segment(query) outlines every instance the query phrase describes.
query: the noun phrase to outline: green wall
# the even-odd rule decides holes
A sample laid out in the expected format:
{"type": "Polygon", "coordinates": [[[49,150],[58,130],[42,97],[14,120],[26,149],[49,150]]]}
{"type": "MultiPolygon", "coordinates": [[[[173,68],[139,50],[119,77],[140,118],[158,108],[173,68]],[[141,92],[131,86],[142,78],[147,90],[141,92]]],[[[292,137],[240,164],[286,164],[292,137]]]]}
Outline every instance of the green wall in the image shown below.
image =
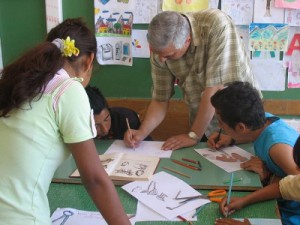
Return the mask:
{"type": "MultiPolygon", "coordinates": [[[[0,32],[2,44],[3,63],[6,65],[10,62],[18,57],[24,51],[45,39],[46,33],[45,5],[44,0],[0,0],[0,32]]],[[[114,65],[100,66],[95,62],[93,77],[90,83],[99,87],[103,92],[106,97],[135,98],[150,98],[151,80],[149,59],[134,58],[132,67],[114,65]]],[[[90,28],[94,29],[94,13],[93,0],[63,0],[63,12],[64,18],[73,17],[82,17],[87,23],[90,28]]],[[[263,92],[265,99],[299,99],[300,95],[300,89],[286,89],[286,91],[267,91],[263,92]]],[[[134,25],[134,29],[147,29],[147,25],[134,25]]],[[[175,98],[181,98],[180,92],[176,90],[175,98]]]]}

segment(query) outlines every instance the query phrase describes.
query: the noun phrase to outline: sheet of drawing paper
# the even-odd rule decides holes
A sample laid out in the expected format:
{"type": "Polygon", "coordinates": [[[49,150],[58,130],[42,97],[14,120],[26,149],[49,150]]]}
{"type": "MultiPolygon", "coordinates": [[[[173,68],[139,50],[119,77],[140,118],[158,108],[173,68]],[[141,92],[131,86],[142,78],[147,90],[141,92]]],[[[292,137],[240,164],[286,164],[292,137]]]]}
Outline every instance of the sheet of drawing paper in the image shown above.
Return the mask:
{"type": "Polygon", "coordinates": [[[284,91],[285,89],[285,81],[286,69],[282,64],[280,60],[280,52],[259,51],[261,52],[253,52],[252,54],[251,65],[252,71],[258,83],[261,90],[268,91],[284,91]]]}
{"type": "Polygon", "coordinates": [[[57,25],[63,21],[62,4],[62,0],[45,0],[46,14],[46,22],[47,32],[48,32],[57,25]]]}
{"type": "Polygon", "coordinates": [[[135,149],[126,146],[123,140],[115,140],[107,150],[104,154],[107,154],[115,152],[131,153],[135,153],[143,155],[154,156],[156,156],[162,158],[170,158],[172,151],[165,151],[161,150],[161,146],[162,146],[164,142],[160,141],[142,141],[135,149]]]}
{"type": "Polygon", "coordinates": [[[298,119],[283,119],[288,125],[292,127],[299,133],[300,133],[300,120],[298,119]]]}
{"type": "MultiPolygon", "coordinates": [[[[135,217],[136,222],[141,221],[180,221],[182,220],[177,217],[176,217],[170,220],[162,216],[144,204],[139,201],[137,205],[136,218],[135,217]]],[[[189,221],[197,221],[197,217],[192,217],[194,214],[196,210],[192,210],[192,211],[181,215],[181,216],[189,221]]]]}
{"type": "Polygon", "coordinates": [[[249,41],[249,50],[252,51],[286,51],[288,47],[288,34],[289,26],[286,24],[278,24],[258,23],[253,23],[249,25],[250,40],[249,41]]]}
{"type": "Polygon", "coordinates": [[[134,17],[133,23],[136,24],[146,24],[150,23],[151,19],[157,14],[158,10],[158,1],[156,0],[150,0],[152,1],[146,0],[135,0],[135,6],[133,11],[134,17]]]}
{"type": "Polygon", "coordinates": [[[209,0],[163,0],[163,3],[162,7],[163,11],[172,10],[170,11],[186,12],[190,12],[197,11],[201,10],[206,9],[209,7],[209,0]]]}
{"type": "Polygon", "coordinates": [[[236,25],[247,25],[251,23],[252,23],[253,11],[254,4],[254,0],[238,0],[240,1],[232,0],[222,0],[221,3],[221,7],[222,11],[223,11],[231,17],[235,24],[236,25]]]}
{"type": "Polygon", "coordinates": [[[134,1],[102,0],[94,0],[95,14],[95,33],[97,41],[97,54],[96,56],[98,63],[103,65],[112,64],[132,66],[132,49],[131,40],[133,20],[134,1]]]}
{"type": "Polygon", "coordinates": [[[247,25],[237,25],[236,27],[239,33],[240,37],[243,41],[246,51],[247,52],[249,57],[250,57],[249,44],[249,35],[250,37],[249,30],[249,26],[247,25]]]}
{"type": "MultiPolygon", "coordinates": [[[[281,220],[279,219],[272,219],[256,218],[249,218],[249,220],[251,224],[252,225],[282,225],[281,220]]],[[[234,218],[241,221],[244,221],[244,219],[240,219],[234,218]]]]}
{"type": "Polygon", "coordinates": [[[284,9],[276,8],[275,5],[274,0],[255,0],[254,5],[254,15],[253,22],[256,23],[283,23],[284,19],[284,9]]]}
{"type": "Polygon", "coordinates": [[[132,55],[133,57],[142,58],[150,58],[150,52],[149,45],[147,39],[147,30],[140,30],[134,29],[132,33],[132,55]]]}
{"type": "Polygon", "coordinates": [[[285,9],[285,19],[284,23],[288,24],[290,26],[300,26],[300,10],[298,9],[285,9]]]}
{"type": "Polygon", "coordinates": [[[289,32],[289,44],[288,49],[284,54],[283,61],[283,65],[288,68],[288,88],[300,88],[300,28],[298,27],[290,27],[289,32]]]}
{"type": "Polygon", "coordinates": [[[167,173],[162,171],[153,175],[151,180],[145,182],[135,181],[125,185],[122,188],[141,202],[153,210],[169,220],[175,218],[176,216],[184,214],[205,204],[211,201],[208,200],[199,199],[188,202],[184,204],[180,204],[181,200],[176,200],[175,197],[184,197],[202,195],[194,189],[189,185],[180,179],[167,173]]]}
{"type": "Polygon", "coordinates": [[[229,173],[240,170],[242,170],[242,168],[240,168],[240,164],[250,159],[253,155],[250,153],[236,146],[232,146],[230,147],[226,147],[219,150],[213,150],[209,148],[195,149],[195,151],[201,155],[203,157],[224,170],[229,173]]]}
{"type": "Polygon", "coordinates": [[[296,9],[300,9],[300,0],[275,0],[275,7],[280,8],[285,8],[296,9]]]}
{"type": "Polygon", "coordinates": [[[219,0],[209,0],[209,8],[212,8],[217,9],[219,4],[219,0]]]}
{"type": "MultiPolygon", "coordinates": [[[[107,223],[99,212],[87,211],[79,210],[72,208],[57,208],[53,213],[51,217],[52,225],[60,225],[64,224],[65,225],[107,225],[107,223]]],[[[135,223],[135,216],[129,214],[128,216],[130,219],[131,224],[134,225],[135,223]]]]}

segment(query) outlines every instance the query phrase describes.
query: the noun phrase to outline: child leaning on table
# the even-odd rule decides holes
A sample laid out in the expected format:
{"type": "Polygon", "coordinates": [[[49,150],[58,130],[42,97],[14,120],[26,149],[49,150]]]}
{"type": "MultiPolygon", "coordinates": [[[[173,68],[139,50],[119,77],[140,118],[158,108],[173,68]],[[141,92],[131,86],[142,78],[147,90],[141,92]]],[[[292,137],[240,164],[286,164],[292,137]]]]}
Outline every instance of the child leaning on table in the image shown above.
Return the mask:
{"type": "MultiPolygon", "coordinates": [[[[228,210],[230,214],[246,206],[258,202],[268,200],[276,198],[282,198],[287,200],[291,200],[300,201],[300,175],[289,175],[279,181],[269,185],[248,195],[244,197],[232,197],[229,205],[226,205],[227,202],[227,198],[224,198],[220,204],[220,209],[224,215],[228,210]]],[[[243,222],[232,219],[226,218],[216,219],[215,225],[249,225],[251,224],[247,218],[243,222]]],[[[300,136],[299,136],[294,147],[293,152],[293,157],[296,164],[300,169],[300,136]]]]}
{"type": "MultiPolygon", "coordinates": [[[[236,140],[239,143],[253,143],[256,157],[249,160],[241,164],[241,168],[259,173],[262,180],[265,178],[266,170],[280,179],[288,175],[295,175],[300,173],[293,159],[293,148],[299,135],[297,132],[278,117],[264,111],[263,103],[259,94],[255,88],[250,84],[246,82],[233,82],[223,89],[215,93],[211,98],[211,102],[215,109],[220,128],[222,128],[226,134],[221,134],[220,138],[216,138],[219,134],[212,134],[209,138],[208,143],[209,147],[219,148],[230,144],[232,139],[236,140]]],[[[299,224],[300,218],[300,202],[278,198],[278,204],[282,220],[284,225],[294,225],[299,224]]]]}

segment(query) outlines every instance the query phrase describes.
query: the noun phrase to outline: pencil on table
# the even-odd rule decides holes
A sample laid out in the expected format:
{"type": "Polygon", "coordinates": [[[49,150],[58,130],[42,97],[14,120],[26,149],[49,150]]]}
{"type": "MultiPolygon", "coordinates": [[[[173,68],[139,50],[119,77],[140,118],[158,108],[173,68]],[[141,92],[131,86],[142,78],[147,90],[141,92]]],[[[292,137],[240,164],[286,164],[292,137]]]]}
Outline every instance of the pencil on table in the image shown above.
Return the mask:
{"type": "MultiPolygon", "coordinates": [[[[129,138],[133,139],[133,135],[131,131],[131,128],[130,127],[128,118],[126,118],[127,127],[130,135],[131,137],[129,138]]],[[[134,149],[135,151],[135,147],[134,145],[134,149]]]]}
{"type": "MultiPolygon", "coordinates": [[[[234,174],[235,173],[231,173],[230,184],[228,193],[227,202],[227,207],[230,203],[231,193],[233,184],[234,174]]],[[[227,211],[225,216],[227,217],[228,215],[228,211],[227,211]]]]}
{"type": "Polygon", "coordinates": [[[179,215],[176,217],[185,222],[188,222],[189,225],[193,225],[193,223],[189,221],[185,218],[179,215]]]}
{"type": "Polygon", "coordinates": [[[199,170],[197,171],[201,170],[199,167],[193,166],[180,161],[173,159],[172,161],[177,164],[181,165],[187,168],[195,170],[199,170]]]}
{"type": "Polygon", "coordinates": [[[163,167],[163,169],[168,170],[177,174],[184,176],[188,178],[191,178],[191,176],[190,176],[178,171],[168,167],[163,167]]]}
{"type": "Polygon", "coordinates": [[[183,161],[191,162],[192,163],[197,164],[197,161],[195,160],[190,159],[186,158],[182,158],[183,161]]]}

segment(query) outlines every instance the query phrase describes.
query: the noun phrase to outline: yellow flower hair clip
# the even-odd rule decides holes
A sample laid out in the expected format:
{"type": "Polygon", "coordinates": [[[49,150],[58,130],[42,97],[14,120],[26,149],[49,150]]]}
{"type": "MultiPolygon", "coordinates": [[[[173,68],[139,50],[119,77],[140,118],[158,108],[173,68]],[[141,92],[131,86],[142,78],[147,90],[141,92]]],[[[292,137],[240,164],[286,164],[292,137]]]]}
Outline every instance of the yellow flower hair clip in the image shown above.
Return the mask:
{"type": "Polygon", "coordinates": [[[75,47],[75,40],[71,40],[69,36],[64,40],[63,41],[63,53],[62,51],[63,56],[67,57],[71,57],[72,55],[72,54],[76,56],[78,56],[80,52],[79,49],[75,47]]]}

